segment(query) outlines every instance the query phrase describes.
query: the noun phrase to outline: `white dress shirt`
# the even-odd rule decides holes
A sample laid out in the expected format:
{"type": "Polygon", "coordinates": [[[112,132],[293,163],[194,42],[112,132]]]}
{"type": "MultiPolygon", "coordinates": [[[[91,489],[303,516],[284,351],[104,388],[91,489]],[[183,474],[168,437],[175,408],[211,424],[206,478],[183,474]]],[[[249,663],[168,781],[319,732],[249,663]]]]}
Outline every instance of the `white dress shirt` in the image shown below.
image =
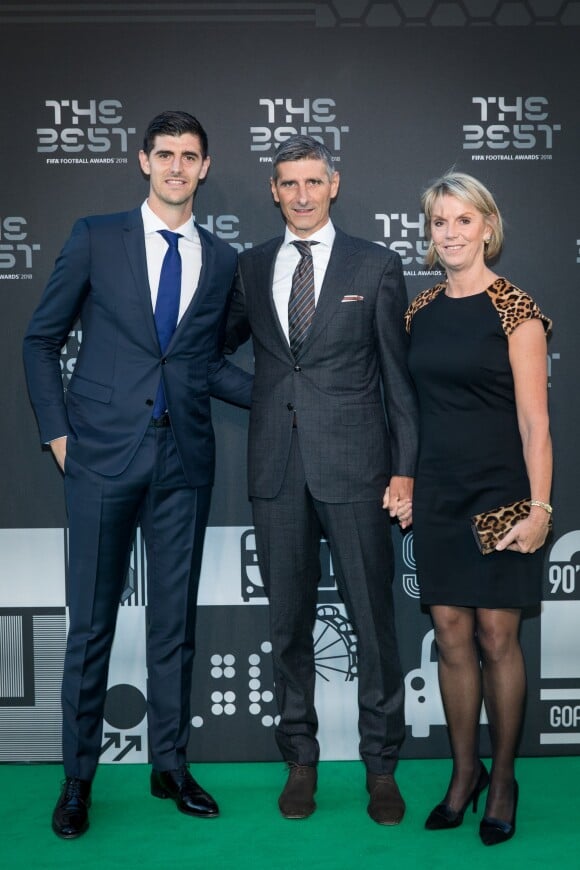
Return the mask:
{"type": "Polygon", "coordinates": [[[319,243],[312,246],[312,250],[315,291],[315,304],[317,304],[320,292],[330,257],[336,232],[330,219],[327,224],[307,238],[301,238],[295,235],[287,228],[284,239],[276,258],[273,280],[273,299],[280,323],[287,340],[289,339],[288,320],[288,306],[293,274],[300,259],[299,251],[291,242],[296,241],[315,241],[319,243]]]}
{"type": "MultiPolygon", "coordinates": [[[[191,302],[198,286],[202,263],[202,249],[198,231],[191,216],[187,222],[171,232],[179,233],[184,237],[178,240],[178,247],[182,262],[182,276],[180,302],[178,322],[191,302]]],[[[150,209],[146,200],[141,207],[141,211],[144,225],[147,267],[153,311],[155,307],[162,264],[168,245],[164,238],[159,234],[158,230],[170,228],[150,209]]]]}

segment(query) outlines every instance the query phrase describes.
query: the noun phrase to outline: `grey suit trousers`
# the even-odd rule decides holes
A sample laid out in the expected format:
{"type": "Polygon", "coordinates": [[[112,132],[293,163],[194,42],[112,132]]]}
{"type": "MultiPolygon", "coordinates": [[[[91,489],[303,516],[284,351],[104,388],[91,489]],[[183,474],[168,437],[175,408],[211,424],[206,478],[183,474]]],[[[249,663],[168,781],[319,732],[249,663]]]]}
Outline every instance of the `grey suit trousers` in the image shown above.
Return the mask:
{"type": "Polygon", "coordinates": [[[299,442],[299,429],[294,429],[292,446],[282,487],[278,495],[272,499],[252,498],[258,557],[264,584],[269,600],[274,675],[280,719],[275,736],[283,758],[289,762],[315,766],[319,758],[319,746],[316,736],[318,723],[314,700],[315,670],[313,631],[316,618],[317,588],[320,577],[319,540],[323,535],[329,542],[338,590],[357,637],[358,651],[358,686],[360,754],[368,770],[374,773],[393,773],[404,734],[404,685],[397,646],[392,592],[393,556],[389,516],[382,508],[381,500],[333,504],[315,500],[307,488],[299,442]]]}

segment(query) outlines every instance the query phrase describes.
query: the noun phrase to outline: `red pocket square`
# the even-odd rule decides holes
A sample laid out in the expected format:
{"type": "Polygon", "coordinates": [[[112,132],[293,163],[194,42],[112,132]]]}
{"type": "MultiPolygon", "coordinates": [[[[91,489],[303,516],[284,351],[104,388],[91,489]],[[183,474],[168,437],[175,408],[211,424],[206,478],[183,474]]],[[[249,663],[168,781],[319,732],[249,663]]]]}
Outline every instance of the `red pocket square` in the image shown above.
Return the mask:
{"type": "Polygon", "coordinates": [[[359,302],[364,300],[364,297],[361,295],[346,295],[342,298],[341,302],[359,302]]]}

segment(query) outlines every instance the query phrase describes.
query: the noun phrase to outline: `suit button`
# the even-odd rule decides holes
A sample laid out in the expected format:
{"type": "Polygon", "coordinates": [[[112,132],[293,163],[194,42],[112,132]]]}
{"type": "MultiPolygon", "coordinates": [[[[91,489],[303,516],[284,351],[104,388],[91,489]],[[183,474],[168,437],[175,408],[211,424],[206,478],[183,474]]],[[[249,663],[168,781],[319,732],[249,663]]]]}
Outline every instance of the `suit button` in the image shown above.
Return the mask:
{"type": "Polygon", "coordinates": [[[167,359],[166,358],[162,358],[161,361],[161,365],[165,365],[167,363],[167,359]]]}
{"type": "Polygon", "coordinates": [[[287,405],[287,409],[290,411],[293,411],[294,409],[294,408],[293,404],[289,402],[287,405]]]}
{"type": "Polygon", "coordinates": [[[294,370],[296,372],[301,372],[302,369],[301,368],[299,365],[295,365],[294,370]]]}
{"type": "Polygon", "coordinates": [[[154,404],[154,400],[150,399],[147,399],[145,403],[148,406],[153,406],[154,404]]]}

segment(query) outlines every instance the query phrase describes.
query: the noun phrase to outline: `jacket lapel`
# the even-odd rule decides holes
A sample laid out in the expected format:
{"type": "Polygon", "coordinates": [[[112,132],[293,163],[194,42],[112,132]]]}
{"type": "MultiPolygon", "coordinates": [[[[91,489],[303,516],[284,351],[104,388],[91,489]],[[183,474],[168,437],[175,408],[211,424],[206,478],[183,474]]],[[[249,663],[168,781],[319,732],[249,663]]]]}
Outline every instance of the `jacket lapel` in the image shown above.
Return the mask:
{"type": "Polygon", "coordinates": [[[145,244],[144,229],[140,209],[135,209],[128,213],[123,238],[124,245],[134,281],[137,295],[140,301],[147,328],[151,338],[158,348],[158,340],[151,300],[151,291],[148,276],[145,244]]]}
{"type": "Polygon", "coordinates": [[[273,239],[263,247],[262,257],[256,259],[255,285],[259,290],[258,301],[261,311],[266,321],[271,321],[266,324],[266,333],[270,333],[271,326],[286,354],[292,356],[287,339],[282,328],[274,302],[273,291],[273,284],[275,264],[277,255],[283,243],[283,237],[273,239]]]}
{"type": "Polygon", "coordinates": [[[169,349],[178,340],[181,333],[195,313],[197,308],[210,289],[212,277],[215,273],[215,247],[209,234],[206,235],[201,228],[196,225],[199,235],[201,246],[201,256],[202,260],[199,280],[190,303],[184,312],[177,326],[169,345],[169,349]]]}

